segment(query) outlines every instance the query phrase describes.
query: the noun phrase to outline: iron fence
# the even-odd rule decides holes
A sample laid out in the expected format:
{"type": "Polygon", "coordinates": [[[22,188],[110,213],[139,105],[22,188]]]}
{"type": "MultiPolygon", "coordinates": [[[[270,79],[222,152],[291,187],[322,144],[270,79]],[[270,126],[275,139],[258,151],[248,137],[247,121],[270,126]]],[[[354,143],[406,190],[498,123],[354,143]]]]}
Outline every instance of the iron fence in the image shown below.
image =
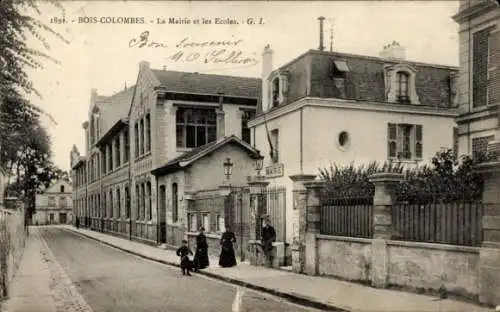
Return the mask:
{"type": "Polygon", "coordinates": [[[394,239],[399,240],[424,242],[471,246],[479,246],[482,241],[482,227],[483,205],[480,200],[469,199],[450,201],[445,201],[435,198],[431,200],[401,201],[393,205],[392,210],[392,218],[395,231],[393,234],[394,239]]]}
{"type": "Polygon", "coordinates": [[[373,194],[359,194],[337,193],[335,194],[325,194],[322,198],[322,205],[320,209],[320,233],[327,235],[371,238],[373,233],[373,194]]]}
{"type": "Polygon", "coordinates": [[[282,186],[272,186],[263,190],[266,201],[266,214],[269,218],[270,221],[276,232],[276,241],[286,242],[286,187],[282,186]]]}

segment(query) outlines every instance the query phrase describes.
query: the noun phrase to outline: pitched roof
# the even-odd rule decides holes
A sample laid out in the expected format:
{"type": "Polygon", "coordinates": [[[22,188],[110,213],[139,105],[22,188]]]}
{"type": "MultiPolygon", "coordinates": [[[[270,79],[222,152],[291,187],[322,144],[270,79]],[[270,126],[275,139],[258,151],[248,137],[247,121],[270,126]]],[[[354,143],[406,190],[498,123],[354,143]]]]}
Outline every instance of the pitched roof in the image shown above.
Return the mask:
{"type": "Polygon", "coordinates": [[[165,164],[151,171],[152,175],[157,175],[175,172],[190,165],[200,159],[212,153],[223,146],[229,144],[236,144],[243,148],[250,156],[252,158],[256,159],[262,157],[259,151],[250,145],[239,138],[233,135],[232,135],[209,143],[199,147],[193,149],[169,161],[165,164]]]}
{"type": "Polygon", "coordinates": [[[257,98],[260,96],[261,82],[260,78],[241,77],[221,75],[183,72],[177,71],[153,69],[151,70],[160,82],[160,87],[167,89],[170,92],[206,94],[216,95],[221,92],[228,96],[244,97],[251,98],[257,98]]]}
{"type": "Polygon", "coordinates": [[[100,105],[99,106],[101,114],[100,123],[100,136],[102,137],[118,122],[122,119],[127,117],[129,108],[131,104],[132,97],[135,86],[130,87],[104,99],[100,101],[100,105]]]}

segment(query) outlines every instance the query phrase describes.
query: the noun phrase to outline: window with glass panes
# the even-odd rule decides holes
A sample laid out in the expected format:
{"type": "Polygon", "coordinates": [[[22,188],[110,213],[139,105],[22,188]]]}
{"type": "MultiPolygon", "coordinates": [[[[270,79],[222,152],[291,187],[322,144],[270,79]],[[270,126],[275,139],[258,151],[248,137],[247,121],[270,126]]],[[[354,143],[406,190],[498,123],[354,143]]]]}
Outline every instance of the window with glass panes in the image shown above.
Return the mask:
{"type": "Polygon", "coordinates": [[[201,146],[216,140],[216,112],[212,109],[199,109],[178,107],[176,114],[176,129],[177,147],[186,148],[192,148],[201,146]]]}

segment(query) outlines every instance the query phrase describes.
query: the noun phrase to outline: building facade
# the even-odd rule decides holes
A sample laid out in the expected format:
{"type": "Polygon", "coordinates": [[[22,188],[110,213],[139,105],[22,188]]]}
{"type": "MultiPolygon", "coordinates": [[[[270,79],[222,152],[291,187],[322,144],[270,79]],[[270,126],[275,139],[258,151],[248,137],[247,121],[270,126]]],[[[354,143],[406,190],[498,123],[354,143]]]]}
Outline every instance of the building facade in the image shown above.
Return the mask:
{"type": "Polygon", "coordinates": [[[395,42],[383,48],[380,57],[371,57],[319,50],[310,50],[288,63],[274,70],[272,62],[272,50],[267,46],[263,54],[262,84],[263,94],[258,116],[250,122],[254,146],[266,157],[264,161],[264,174],[270,186],[286,188],[286,242],[291,243],[298,234],[298,215],[292,200],[292,181],[289,176],[300,174],[318,175],[318,168],[329,168],[331,164],[342,165],[392,161],[411,166],[427,163],[441,148],[453,148],[455,118],[457,114],[456,103],[456,80],[458,76],[458,68],[409,61],[405,59],[405,49],[395,42]]]}
{"type": "Polygon", "coordinates": [[[32,217],[32,224],[37,225],[62,224],[71,224],[73,219],[73,214],[72,183],[61,179],[52,184],[49,188],[45,189],[42,194],[36,194],[36,206],[34,215],[32,217]]]}
{"type": "Polygon", "coordinates": [[[498,119],[500,99],[500,9],[495,0],[462,0],[457,14],[452,17],[459,25],[460,76],[459,81],[459,102],[460,114],[457,119],[459,140],[459,153],[465,155],[476,156],[487,151],[488,142],[493,141],[498,127],[498,119]]]}
{"type": "Polygon", "coordinates": [[[184,181],[169,181],[169,185],[159,185],[151,171],[173,159],[216,140],[233,135],[248,143],[250,142],[250,130],[247,125],[248,120],[255,116],[261,85],[260,79],[203,74],[151,69],[148,62],[142,61],[140,65],[136,85],[110,97],[101,97],[93,90],[89,112],[89,121],[84,123],[86,138],[86,156],[80,156],[77,150],[72,151],[72,167],[76,182],[74,195],[83,224],[95,229],[120,235],[148,243],[166,243],[167,223],[171,228],[185,228],[187,222],[185,214],[172,215],[172,208],[182,205],[183,197],[163,196],[159,199],[157,189],[161,187],[165,188],[165,194],[172,194],[173,188],[184,181]]]}

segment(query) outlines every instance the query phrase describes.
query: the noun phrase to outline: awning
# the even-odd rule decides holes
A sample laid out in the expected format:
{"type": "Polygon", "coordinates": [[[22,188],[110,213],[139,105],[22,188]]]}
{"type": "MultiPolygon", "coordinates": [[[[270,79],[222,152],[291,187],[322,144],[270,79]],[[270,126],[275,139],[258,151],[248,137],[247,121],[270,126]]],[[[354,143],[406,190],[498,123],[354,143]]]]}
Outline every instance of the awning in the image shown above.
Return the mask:
{"type": "Polygon", "coordinates": [[[333,61],[338,71],[344,72],[348,72],[350,71],[346,61],[335,60],[333,61]]]}

